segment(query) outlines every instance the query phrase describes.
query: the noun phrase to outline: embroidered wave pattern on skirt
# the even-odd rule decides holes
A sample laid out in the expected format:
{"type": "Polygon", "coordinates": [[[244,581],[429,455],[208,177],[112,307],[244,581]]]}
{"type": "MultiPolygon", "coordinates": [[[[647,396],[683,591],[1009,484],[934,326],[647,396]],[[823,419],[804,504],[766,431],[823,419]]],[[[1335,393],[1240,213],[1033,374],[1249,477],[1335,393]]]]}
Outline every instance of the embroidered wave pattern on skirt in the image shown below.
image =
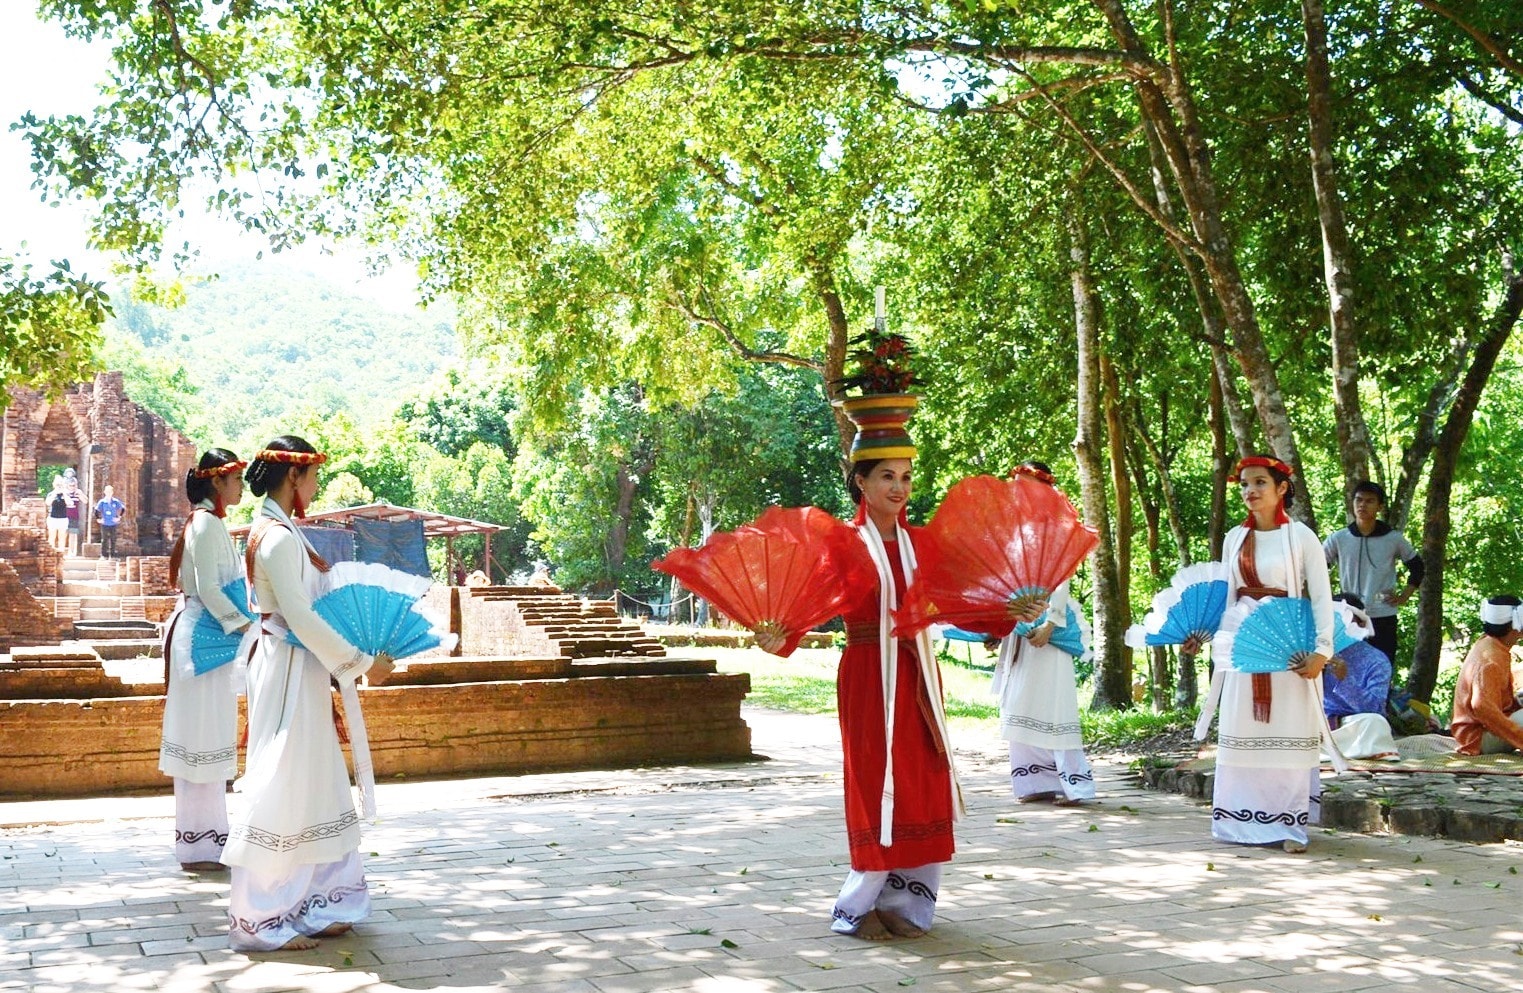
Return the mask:
{"type": "Polygon", "coordinates": [[[214,829],[208,829],[204,831],[186,831],[176,830],[175,835],[176,844],[195,844],[212,839],[218,846],[225,846],[228,838],[228,834],[214,829]]]}
{"type": "Polygon", "coordinates": [[[1081,727],[1078,722],[1064,723],[1056,723],[1044,721],[1028,715],[1011,714],[1004,717],[1001,722],[1003,727],[1019,727],[1050,735],[1076,735],[1080,733],[1081,727]]]}
{"type": "Polygon", "coordinates": [[[1058,771],[1056,765],[1048,765],[1036,763],[1030,765],[1011,768],[1011,775],[1013,779],[1028,776],[1035,776],[1044,774],[1051,774],[1056,775],[1058,771]]]}
{"type": "Polygon", "coordinates": [[[177,743],[166,740],[161,743],[160,755],[177,759],[191,766],[207,766],[221,764],[234,759],[236,755],[236,745],[211,751],[193,752],[186,747],[177,743]]]}
{"type": "Polygon", "coordinates": [[[1218,807],[1213,807],[1212,814],[1213,820],[1229,820],[1242,823],[1269,824],[1281,824],[1305,827],[1311,822],[1307,811],[1274,813],[1265,811],[1245,810],[1233,811],[1218,807]]]}
{"type": "Polygon", "coordinates": [[[907,890],[912,894],[928,900],[935,903],[939,894],[919,880],[910,880],[895,872],[890,872],[885,883],[886,887],[898,890],[907,890]]]}
{"type": "Polygon", "coordinates": [[[350,810],[333,821],[305,828],[297,835],[282,835],[260,829],[252,825],[239,825],[233,828],[233,836],[253,846],[276,852],[290,851],[304,844],[315,842],[340,835],[348,828],[360,822],[357,811],[350,810]]]}
{"type": "Polygon", "coordinates": [[[258,921],[246,920],[230,914],[229,918],[231,931],[253,936],[266,931],[275,931],[307,917],[312,911],[344,903],[346,898],[368,893],[368,885],[362,882],[356,885],[338,887],[325,894],[315,894],[286,914],[258,921]]]}

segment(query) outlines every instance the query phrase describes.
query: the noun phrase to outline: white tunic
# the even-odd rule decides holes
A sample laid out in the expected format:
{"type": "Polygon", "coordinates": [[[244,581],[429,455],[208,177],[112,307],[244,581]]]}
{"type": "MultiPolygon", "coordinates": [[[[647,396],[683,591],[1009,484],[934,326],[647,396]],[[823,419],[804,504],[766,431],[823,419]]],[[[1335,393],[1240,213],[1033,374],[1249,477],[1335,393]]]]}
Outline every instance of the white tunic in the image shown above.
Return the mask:
{"type": "MultiPolygon", "coordinates": [[[[1038,646],[1013,633],[1002,641],[997,661],[993,688],[1000,701],[1001,735],[1007,740],[1056,751],[1082,748],[1074,658],[1065,651],[1050,644],[1038,646]]],[[[1048,618],[1054,626],[1066,626],[1070,585],[1065,581],[1049,598],[1048,618]]]]}
{"type": "MultiPolygon", "coordinates": [[[[1253,717],[1252,674],[1226,670],[1221,695],[1217,759],[1218,766],[1309,769],[1318,767],[1322,714],[1320,679],[1308,680],[1292,672],[1270,673],[1272,704],[1269,722],[1260,722],[1253,717]]],[[[1325,559],[1316,536],[1305,525],[1293,521],[1273,531],[1255,532],[1254,563],[1261,586],[1286,589],[1288,596],[1310,599],[1317,633],[1316,652],[1331,657],[1333,632],[1331,591],[1325,559]]],[[[1224,540],[1223,561],[1229,569],[1228,608],[1239,599],[1237,591],[1244,583],[1237,560],[1249,529],[1239,525],[1224,540]]]]}
{"type": "Polygon", "coordinates": [[[310,605],[321,590],[322,575],[308,558],[309,547],[277,504],[267,498],[258,515],[285,524],[268,528],[257,546],[252,579],[255,603],[265,617],[249,671],[249,729],[247,773],[237,786],[246,796],[242,812],[234,816],[223,862],[267,873],[281,873],[296,865],[338,862],[358,849],[361,823],[352,798],[348,774],[333,721],[329,678],[351,683],[370,668],[373,658],[346,642],[310,605]],[[307,648],[296,648],[284,640],[286,629],[293,630],[307,648]]]}
{"type": "Polygon", "coordinates": [[[237,694],[243,689],[239,682],[240,667],[232,662],[198,676],[194,671],[190,651],[192,631],[203,613],[209,612],[229,635],[248,624],[247,619],[222,591],[222,586],[241,575],[242,567],[223,520],[215,515],[211,500],[198,504],[187,525],[179,581],[184,597],[169,623],[171,636],[166,646],[169,670],[159,768],[167,775],[196,783],[226,782],[236,775],[237,694]]]}

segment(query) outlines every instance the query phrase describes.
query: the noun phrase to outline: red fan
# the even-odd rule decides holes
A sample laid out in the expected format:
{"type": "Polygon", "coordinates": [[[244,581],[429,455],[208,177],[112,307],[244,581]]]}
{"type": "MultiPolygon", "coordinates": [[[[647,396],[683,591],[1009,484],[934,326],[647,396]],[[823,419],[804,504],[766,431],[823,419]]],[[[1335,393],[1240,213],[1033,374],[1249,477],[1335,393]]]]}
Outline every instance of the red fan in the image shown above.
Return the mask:
{"type": "Polygon", "coordinates": [[[1099,544],[1096,530],[1080,522],[1074,506],[1057,488],[1024,476],[1011,480],[985,476],[965,478],[953,486],[916,544],[919,561],[916,578],[898,612],[896,634],[909,635],[935,622],[997,634],[1009,633],[1018,617],[1035,604],[1042,602],[1077,570],[1080,563],[1099,544]]]}
{"type": "Polygon", "coordinates": [[[849,542],[859,541],[853,529],[818,508],[770,508],[755,521],[728,533],[717,533],[699,549],[679,548],[652,566],[673,576],[735,622],[757,632],[784,637],[783,656],[791,654],[804,634],[837,614],[860,583],[877,580],[865,555],[851,556],[849,542]]]}

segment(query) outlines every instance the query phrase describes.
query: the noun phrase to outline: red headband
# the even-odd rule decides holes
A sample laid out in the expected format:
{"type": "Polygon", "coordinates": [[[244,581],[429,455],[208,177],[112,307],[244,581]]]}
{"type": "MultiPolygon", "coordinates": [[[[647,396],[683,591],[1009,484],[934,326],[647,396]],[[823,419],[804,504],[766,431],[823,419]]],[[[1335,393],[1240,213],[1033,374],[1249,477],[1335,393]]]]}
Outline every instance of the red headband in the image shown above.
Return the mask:
{"type": "Polygon", "coordinates": [[[259,452],[255,457],[255,461],[262,461],[307,466],[322,464],[327,461],[328,455],[321,453],[291,452],[266,449],[259,452]]]}
{"type": "Polygon", "coordinates": [[[1255,467],[1270,469],[1288,477],[1294,474],[1290,466],[1276,458],[1263,456],[1250,456],[1240,459],[1229,478],[1229,482],[1239,482],[1242,471],[1246,468],[1255,467]]]}
{"type": "Polygon", "coordinates": [[[200,479],[206,479],[236,473],[247,467],[248,463],[242,460],[236,460],[219,466],[205,469],[196,469],[192,471],[193,477],[200,479]]]}
{"type": "Polygon", "coordinates": [[[1024,475],[1052,486],[1056,485],[1055,477],[1050,472],[1023,464],[1015,467],[1012,471],[1012,477],[1024,475]]]}

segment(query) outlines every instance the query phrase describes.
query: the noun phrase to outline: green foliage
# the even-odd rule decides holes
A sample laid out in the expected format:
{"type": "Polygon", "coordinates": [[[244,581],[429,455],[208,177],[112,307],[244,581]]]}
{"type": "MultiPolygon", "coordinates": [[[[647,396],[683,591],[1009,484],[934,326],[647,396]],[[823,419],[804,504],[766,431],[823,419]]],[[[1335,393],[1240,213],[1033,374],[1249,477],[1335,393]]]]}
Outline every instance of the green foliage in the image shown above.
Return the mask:
{"type": "Polygon", "coordinates": [[[46,275],[36,275],[30,263],[8,255],[0,255],[0,411],[10,402],[5,387],[24,386],[56,392],[85,379],[97,369],[95,352],[100,342],[100,327],[110,313],[108,298],[102,285],[74,274],[66,261],[56,262],[46,275]]]}

